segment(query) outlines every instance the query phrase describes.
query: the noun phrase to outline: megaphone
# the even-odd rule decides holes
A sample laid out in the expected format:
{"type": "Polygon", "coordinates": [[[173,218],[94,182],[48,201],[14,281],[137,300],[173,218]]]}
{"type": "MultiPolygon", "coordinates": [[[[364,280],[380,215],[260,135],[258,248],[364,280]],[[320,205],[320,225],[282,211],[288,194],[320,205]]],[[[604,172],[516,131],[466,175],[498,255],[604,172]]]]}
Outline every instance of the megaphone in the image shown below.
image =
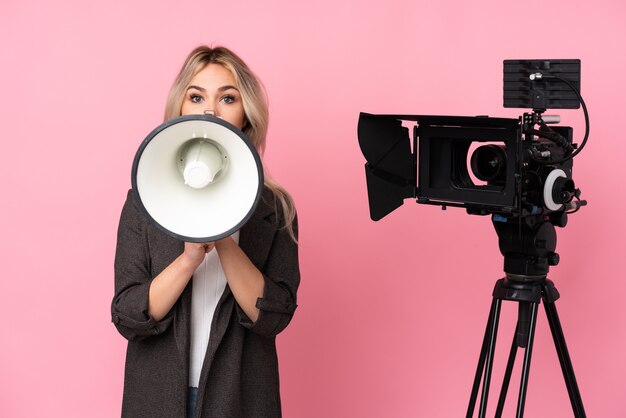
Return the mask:
{"type": "Polygon", "coordinates": [[[134,158],[132,169],[132,190],[140,211],[160,230],[177,239],[189,242],[209,242],[219,240],[232,234],[242,227],[252,215],[260,199],[263,185],[263,171],[260,158],[254,146],[238,128],[219,118],[208,115],[188,115],[175,118],[160,125],[147,136],[140,146],[134,158]]]}

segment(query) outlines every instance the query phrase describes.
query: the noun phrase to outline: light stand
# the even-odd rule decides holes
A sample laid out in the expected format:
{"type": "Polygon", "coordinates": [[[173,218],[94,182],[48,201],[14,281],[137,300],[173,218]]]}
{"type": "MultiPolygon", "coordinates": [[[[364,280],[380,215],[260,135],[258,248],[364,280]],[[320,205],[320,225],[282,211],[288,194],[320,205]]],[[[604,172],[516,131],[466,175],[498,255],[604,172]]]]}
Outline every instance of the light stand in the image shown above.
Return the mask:
{"type": "Polygon", "coordinates": [[[494,226],[498,235],[500,248],[505,260],[504,267],[507,277],[497,281],[493,293],[493,298],[479,359],[467,413],[467,418],[473,416],[481,380],[483,381],[479,411],[479,418],[485,418],[491,377],[501,305],[503,300],[518,302],[518,320],[501,390],[495,416],[501,418],[518,347],[525,349],[516,417],[523,417],[537,315],[539,305],[542,299],[575,417],[582,418],[586,416],[554,301],[559,299],[559,294],[552,281],[547,279],[549,266],[558,264],[559,258],[555,252],[556,246],[556,232],[554,226],[564,227],[567,221],[567,215],[563,213],[547,219],[540,217],[532,217],[521,220],[507,220],[494,215],[494,226]]]}

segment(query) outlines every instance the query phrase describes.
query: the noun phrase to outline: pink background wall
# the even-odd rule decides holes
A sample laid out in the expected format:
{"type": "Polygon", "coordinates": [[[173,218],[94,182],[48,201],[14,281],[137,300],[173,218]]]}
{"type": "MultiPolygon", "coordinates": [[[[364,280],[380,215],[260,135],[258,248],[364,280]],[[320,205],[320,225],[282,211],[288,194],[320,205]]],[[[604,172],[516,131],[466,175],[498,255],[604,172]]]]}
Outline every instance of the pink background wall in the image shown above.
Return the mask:
{"type": "MultiPolygon", "coordinates": [[[[298,311],[290,327],[278,339],[285,416],[307,418],[464,417],[495,280],[502,276],[502,261],[489,218],[467,216],[462,209],[443,211],[409,202],[379,223],[369,221],[362,156],[356,140],[358,112],[518,116],[523,110],[502,109],[502,60],[524,58],[582,58],[582,90],[590,110],[592,127],[588,148],[575,160],[575,179],[589,203],[558,236],[562,263],[550,273],[563,297],[557,304],[588,416],[595,417],[626,417],[626,365],[624,249],[626,191],[620,175],[624,166],[626,3],[620,0],[519,2],[491,1],[320,1],[299,3],[271,1],[112,2],[3,0],[0,13],[0,84],[2,124],[0,178],[1,284],[0,417],[110,417],[120,415],[125,342],[110,323],[109,306],[113,288],[113,258],[118,217],[130,182],[131,161],[140,142],[160,122],[166,93],[187,52],[199,44],[225,44],[240,54],[265,82],[271,101],[271,126],[266,161],[274,176],[294,194],[300,214],[302,283],[298,311]]],[[[572,413],[542,307],[535,342],[526,411],[528,417],[570,417],[572,413]]],[[[501,367],[510,344],[515,306],[505,304],[494,384],[499,389],[501,367]]],[[[583,134],[581,111],[560,111],[565,123],[574,127],[578,140],[583,134]]],[[[511,417],[517,391],[511,389],[507,412],[511,417]]]]}

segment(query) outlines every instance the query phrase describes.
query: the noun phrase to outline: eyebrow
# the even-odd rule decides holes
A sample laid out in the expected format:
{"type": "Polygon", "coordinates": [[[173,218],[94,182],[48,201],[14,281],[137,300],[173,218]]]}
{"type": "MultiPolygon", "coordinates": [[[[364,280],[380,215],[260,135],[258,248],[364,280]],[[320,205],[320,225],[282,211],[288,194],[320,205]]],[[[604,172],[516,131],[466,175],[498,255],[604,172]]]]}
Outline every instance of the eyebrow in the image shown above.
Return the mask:
{"type": "MultiPolygon", "coordinates": [[[[230,85],[226,85],[221,87],[220,86],[217,90],[218,92],[222,92],[231,89],[235,89],[233,90],[240,91],[234,86],[230,85]]],[[[195,85],[191,85],[186,89],[188,90],[194,88],[192,89],[196,89],[202,92],[206,92],[207,91],[205,88],[195,85]]]]}

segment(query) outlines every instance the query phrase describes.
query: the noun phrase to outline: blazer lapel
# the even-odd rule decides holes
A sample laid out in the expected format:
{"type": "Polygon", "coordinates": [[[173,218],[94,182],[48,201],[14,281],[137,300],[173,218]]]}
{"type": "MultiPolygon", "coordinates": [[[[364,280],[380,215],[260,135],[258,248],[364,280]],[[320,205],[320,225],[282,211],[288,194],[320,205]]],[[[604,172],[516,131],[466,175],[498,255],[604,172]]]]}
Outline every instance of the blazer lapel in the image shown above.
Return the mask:
{"type": "Polygon", "coordinates": [[[276,228],[276,211],[274,207],[275,201],[273,194],[269,189],[265,189],[256,211],[248,222],[241,228],[240,232],[239,245],[257,268],[262,271],[270,251],[276,228]]]}

